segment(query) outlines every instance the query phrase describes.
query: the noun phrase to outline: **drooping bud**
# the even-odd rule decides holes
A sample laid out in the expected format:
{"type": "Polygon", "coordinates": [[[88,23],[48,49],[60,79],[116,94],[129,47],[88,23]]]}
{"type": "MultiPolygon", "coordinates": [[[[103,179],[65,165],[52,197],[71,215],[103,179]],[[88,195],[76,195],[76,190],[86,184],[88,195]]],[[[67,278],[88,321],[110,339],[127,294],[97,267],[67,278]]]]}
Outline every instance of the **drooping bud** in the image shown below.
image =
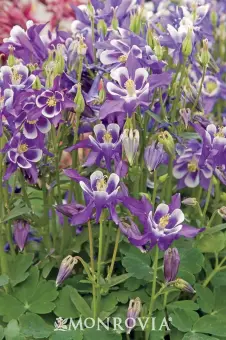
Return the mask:
{"type": "Polygon", "coordinates": [[[164,274],[165,280],[166,282],[170,282],[175,280],[178,272],[180,261],[180,257],[177,248],[170,248],[166,250],[164,256],[164,274]]]}
{"type": "Polygon", "coordinates": [[[25,221],[16,221],[14,225],[14,234],[13,232],[15,242],[21,251],[23,251],[24,247],[25,247],[30,229],[30,225],[25,221]]]}
{"type": "Polygon", "coordinates": [[[128,309],[127,314],[126,324],[127,328],[127,334],[130,334],[131,330],[136,326],[136,320],[138,317],[141,311],[142,305],[141,306],[141,301],[139,297],[135,298],[137,299],[131,300],[130,300],[128,309]]]}
{"type": "Polygon", "coordinates": [[[124,129],[122,137],[122,142],[126,156],[131,167],[132,166],[139,146],[139,131],[136,129],[124,129]]]}
{"type": "Polygon", "coordinates": [[[176,279],[176,280],[172,282],[172,285],[176,288],[186,292],[194,294],[196,292],[190,284],[186,281],[180,278],[176,279]]]}
{"type": "Polygon", "coordinates": [[[153,142],[153,143],[145,148],[144,156],[145,162],[147,167],[150,172],[154,171],[162,161],[165,153],[163,149],[163,145],[159,143],[153,142]]]}
{"type": "Polygon", "coordinates": [[[193,45],[192,40],[192,36],[193,32],[192,28],[189,28],[186,36],[183,41],[182,46],[182,54],[186,57],[190,56],[192,52],[193,45]]]}
{"type": "Polygon", "coordinates": [[[158,138],[159,143],[163,145],[165,151],[172,156],[176,155],[175,154],[175,146],[173,138],[169,132],[168,131],[164,131],[159,133],[158,138]]]}
{"type": "Polygon", "coordinates": [[[191,110],[188,108],[181,108],[179,112],[181,117],[182,117],[183,120],[186,128],[188,128],[188,124],[191,118],[191,110]]]}
{"type": "Polygon", "coordinates": [[[201,53],[200,59],[202,66],[207,66],[209,64],[210,60],[210,56],[208,46],[208,39],[204,39],[203,42],[203,47],[201,53]]]}
{"type": "Polygon", "coordinates": [[[78,259],[75,257],[70,256],[72,255],[68,255],[62,262],[60,266],[60,267],[56,280],[56,287],[58,287],[65,279],[69,277],[74,267],[74,265],[78,263],[78,259]]]}
{"type": "Polygon", "coordinates": [[[222,218],[226,220],[226,207],[224,206],[222,207],[219,209],[218,208],[218,213],[222,218]]]}
{"type": "Polygon", "coordinates": [[[191,206],[196,206],[198,202],[196,198],[187,198],[182,201],[182,202],[184,205],[191,206]]]}
{"type": "Polygon", "coordinates": [[[89,17],[93,18],[95,14],[95,11],[93,6],[90,0],[89,0],[87,6],[87,10],[89,17]]]}
{"type": "Polygon", "coordinates": [[[81,83],[78,83],[77,86],[77,91],[76,95],[74,99],[74,101],[76,105],[76,113],[82,114],[81,113],[84,111],[85,107],[85,101],[83,97],[81,87],[81,83]]]}

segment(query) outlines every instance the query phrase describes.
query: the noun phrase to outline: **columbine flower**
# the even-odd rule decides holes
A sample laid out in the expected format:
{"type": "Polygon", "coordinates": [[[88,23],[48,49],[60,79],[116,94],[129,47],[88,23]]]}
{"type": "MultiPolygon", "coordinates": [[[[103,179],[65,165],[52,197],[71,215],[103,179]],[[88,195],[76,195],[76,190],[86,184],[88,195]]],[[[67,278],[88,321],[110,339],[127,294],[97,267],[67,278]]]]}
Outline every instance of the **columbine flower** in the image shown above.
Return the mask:
{"type": "Polygon", "coordinates": [[[24,251],[23,250],[27,241],[30,230],[30,226],[27,222],[23,221],[16,221],[14,225],[14,231],[13,236],[14,234],[14,240],[18,247],[19,247],[20,251],[24,251]]]}
{"type": "Polygon", "coordinates": [[[60,114],[62,109],[62,103],[64,100],[63,94],[58,91],[45,90],[42,94],[37,97],[36,102],[37,107],[41,109],[43,116],[47,117],[48,118],[52,118],[60,114]]]}
{"type": "Polygon", "coordinates": [[[24,135],[27,139],[36,139],[40,133],[45,134],[49,132],[51,128],[51,124],[49,120],[41,114],[39,109],[37,110],[35,103],[31,102],[29,102],[24,105],[23,109],[17,118],[16,117],[15,124],[16,128],[17,128],[21,127],[24,135]]]}
{"type": "Polygon", "coordinates": [[[137,68],[133,74],[131,73],[127,67],[120,67],[111,71],[111,78],[119,84],[117,85],[112,82],[107,82],[107,91],[114,99],[118,99],[124,102],[124,108],[130,116],[137,106],[142,105],[148,105],[149,99],[148,100],[149,93],[148,72],[143,68],[137,68]]]}
{"type": "Polygon", "coordinates": [[[128,309],[127,314],[127,320],[126,318],[127,324],[127,334],[130,334],[131,330],[136,326],[136,319],[138,318],[141,311],[142,305],[141,306],[141,301],[139,297],[135,298],[137,299],[131,300],[130,300],[128,309]]]}
{"type": "Polygon", "coordinates": [[[8,179],[12,173],[16,171],[17,167],[26,170],[30,170],[34,165],[36,163],[41,160],[43,154],[42,150],[37,147],[37,141],[33,140],[26,139],[21,133],[17,133],[17,134],[13,136],[11,140],[5,147],[2,151],[4,152],[7,151],[8,158],[11,164],[7,169],[4,179],[8,179]]]}
{"type": "Polygon", "coordinates": [[[122,142],[124,149],[126,155],[130,165],[132,166],[139,146],[139,131],[136,129],[124,129],[122,137],[122,142]]]}
{"type": "Polygon", "coordinates": [[[147,167],[150,172],[154,171],[163,161],[165,154],[163,147],[163,145],[159,143],[153,142],[153,143],[145,148],[144,156],[145,162],[147,167]]]}
{"type": "Polygon", "coordinates": [[[72,217],[71,224],[74,225],[80,225],[86,222],[90,219],[93,214],[93,209],[97,210],[96,211],[96,222],[98,222],[100,218],[103,209],[108,207],[111,217],[117,225],[118,223],[118,217],[115,210],[115,206],[118,192],[119,188],[119,183],[120,179],[117,174],[113,173],[108,177],[104,175],[101,171],[95,171],[90,177],[90,181],[85,178],[81,177],[75,170],[69,169],[64,171],[65,174],[79,183],[84,193],[87,204],[86,208],[78,213],[72,217]]]}
{"type": "Polygon", "coordinates": [[[83,166],[91,166],[95,163],[98,167],[103,157],[106,163],[106,166],[109,172],[111,171],[111,162],[115,155],[121,153],[121,138],[119,132],[120,132],[120,128],[118,124],[109,124],[106,129],[103,124],[98,124],[94,126],[94,133],[96,138],[90,135],[88,139],[83,140],[79,142],[75,145],[65,150],[70,152],[76,149],[83,148],[89,148],[92,150],[83,166]]]}
{"type": "Polygon", "coordinates": [[[173,170],[173,174],[176,179],[179,179],[178,188],[186,187],[192,188],[196,187],[200,184],[203,188],[208,189],[210,180],[213,173],[213,169],[210,160],[203,158],[201,146],[197,143],[190,143],[187,149],[185,149],[176,161],[173,170]]]}
{"type": "Polygon", "coordinates": [[[18,65],[14,65],[12,68],[8,66],[2,66],[0,70],[0,77],[2,77],[3,83],[7,86],[13,88],[21,89],[25,89],[30,88],[35,81],[36,77],[34,74],[29,75],[29,71],[27,67],[21,64],[18,65]]]}
{"type": "Polygon", "coordinates": [[[62,262],[60,266],[60,268],[57,276],[56,283],[57,288],[65,279],[69,277],[73,269],[75,264],[79,262],[78,261],[76,257],[72,257],[71,255],[68,255],[62,262]]]}
{"type": "MultiPolygon", "coordinates": [[[[206,114],[210,113],[213,109],[214,106],[219,99],[226,99],[226,85],[221,80],[216,77],[211,75],[206,75],[208,76],[205,76],[202,88],[202,97],[203,101],[204,111],[206,114]]],[[[201,78],[198,83],[198,87],[200,86],[201,80],[201,78]]]]}
{"type": "Polygon", "coordinates": [[[148,214],[147,213],[144,205],[140,207],[139,202],[135,211],[134,203],[129,210],[134,211],[144,225],[144,232],[141,236],[133,234],[133,236],[129,237],[129,241],[133,244],[137,246],[141,246],[150,243],[151,249],[156,243],[161,250],[167,250],[172,242],[182,236],[189,238],[192,238],[205,229],[198,229],[184,224],[184,214],[180,208],[181,202],[179,194],[175,194],[172,198],[171,204],[169,205],[163,203],[159,204],[154,213],[152,207],[148,214]]]}
{"type": "Polygon", "coordinates": [[[164,256],[164,273],[165,281],[167,282],[174,281],[176,278],[178,272],[180,261],[180,257],[177,248],[170,248],[166,250],[164,256]]]}
{"type": "Polygon", "coordinates": [[[119,66],[123,64],[127,61],[129,53],[133,52],[133,55],[137,58],[142,58],[142,53],[141,49],[137,46],[133,45],[132,48],[124,42],[120,40],[112,39],[110,42],[109,47],[100,54],[100,61],[105,65],[119,66]]]}

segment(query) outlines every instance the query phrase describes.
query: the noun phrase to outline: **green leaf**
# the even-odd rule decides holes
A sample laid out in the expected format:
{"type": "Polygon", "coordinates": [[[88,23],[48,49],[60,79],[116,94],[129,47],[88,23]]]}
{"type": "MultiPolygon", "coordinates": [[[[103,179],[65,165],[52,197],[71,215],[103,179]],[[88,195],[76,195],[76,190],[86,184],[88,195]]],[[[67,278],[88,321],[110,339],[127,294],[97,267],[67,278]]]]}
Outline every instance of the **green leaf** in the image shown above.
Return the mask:
{"type": "Polygon", "coordinates": [[[204,253],[214,253],[219,252],[224,248],[225,244],[224,234],[221,232],[216,232],[218,233],[203,235],[200,239],[196,241],[196,246],[204,253]]]}
{"type": "Polygon", "coordinates": [[[125,274],[124,274],[117,276],[112,277],[108,283],[107,282],[106,286],[111,287],[118,285],[123,282],[130,278],[133,275],[131,274],[127,274],[129,273],[125,274]]]}
{"type": "Polygon", "coordinates": [[[195,276],[191,273],[187,271],[180,268],[179,269],[178,274],[177,276],[182,279],[183,279],[188,282],[192,285],[196,282],[195,276]]]}
{"type": "Polygon", "coordinates": [[[198,310],[199,308],[198,304],[197,304],[194,302],[190,300],[184,300],[182,301],[176,301],[171,303],[167,305],[167,308],[174,309],[193,310],[198,310]]]}
{"type": "Polygon", "coordinates": [[[126,252],[125,257],[123,257],[122,261],[122,265],[126,268],[127,272],[138,279],[144,279],[148,281],[152,279],[153,275],[152,268],[151,270],[150,263],[151,261],[149,256],[146,254],[140,252],[140,250],[134,247],[130,247],[128,252],[126,252]]]}
{"type": "Polygon", "coordinates": [[[198,333],[189,333],[185,334],[182,340],[219,340],[218,338],[212,337],[204,334],[198,333]]]}
{"type": "Polygon", "coordinates": [[[28,302],[29,306],[29,310],[34,313],[42,314],[46,314],[51,312],[55,307],[55,304],[52,302],[57,299],[58,293],[54,281],[41,281],[38,285],[33,295],[29,300],[28,302]]]}
{"type": "Polygon", "coordinates": [[[0,324],[0,340],[3,340],[4,336],[4,329],[0,324]]]}
{"type": "Polygon", "coordinates": [[[226,317],[226,287],[217,287],[219,288],[215,288],[214,292],[215,300],[214,305],[214,309],[213,314],[216,315],[222,316],[226,317]]]}
{"type": "Polygon", "coordinates": [[[216,273],[216,274],[211,281],[211,282],[213,285],[213,286],[217,287],[226,286],[226,272],[220,272],[216,273]]]}
{"type": "Polygon", "coordinates": [[[207,315],[202,317],[194,324],[193,329],[193,331],[197,332],[210,334],[218,336],[226,336],[226,327],[225,318],[220,318],[219,316],[211,315],[207,315]]]}
{"type": "Polygon", "coordinates": [[[85,300],[78,292],[74,287],[70,294],[71,300],[76,308],[83,316],[89,318],[87,317],[92,317],[92,312],[89,306],[85,300]]]}
{"type": "Polygon", "coordinates": [[[33,266],[29,272],[29,275],[27,279],[22,283],[16,286],[14,296],[18,299],[25,304],[27,304],[29,300],[30,300],[36,289],[38,284],[39,278],[39,271],[36,265],[34,268],[33,266]]]}
{"type": "Polygon", "coordinates": [[[130,291],[134,291],[138,289],[142,284],[143,283],[145,283],[141,280],[137,279],[133,277],[133,278],[128,279],[125,283],[124,286],[126,288],[130,291]]]}
{"type": "Polygon", "coordinates": [[[18,206],[16,207],[10,211],[8,215],[4,218],[3,222],[6,222],[10,220],[15,219],[15,218],[23,215],[28,214],[31,212],[31,209],[27,207],[24,207],[18,206]]]}
{"type": "Polygon", "coordinates": [[[223,230],[226,229],[226,223],[222,224],[206,229],[204,232],[205,236],[207,234],[212,234],[223,230]]]}
{"type": "Polygon", "coordinates": [[[20,336],[20,328],[18,324],[17,320],[11,320],[8,324],[6,329],[5,330],[4,335],[5,333],[6,340],[11,340],[16,339],[14,340],[24,339],[24,337],[20,336]]]}
{"type": "Polygon", "coordinates": [[[46,324],[44,320],[39,316],[35,314],[29,313],[27,313],[27,314],[20,317],[19,320],[21,331],[21,332],[26,338],[29,337],[36,339],[48,339],[50,335],[53,331],[53,326],[46,324]]]}
{"type": "Polygon", "coordinates": [[[213,309],[214,303],[214,295],[212,291],[210,289],[199,284],[196,284],[195,287],[196,293],[197,291],[197,297],[198,295],[197,301],[199,305],[203,312],[207,313],[211,313],[213,309]]]}
{"type": "Polygon", "coordinates": [[[192,248],[190,249],[181,249],[179,250],[181,261],[180,266],[180,270],[184,270],[193,274],[196,274],[200,272],[202,268],[204,261],[204,257],[200,250],[196,248],[192,248]]]}
{"type": "Polygon", "coordinates": [[[8,284],[9,280],[9,277],[7,275],[3,274],[1,275],[0,276],[0,287],[1,287],[8,284]]]}
{"type": "Polygon", "coordinates": [[[117,333],[110,330],[109,331],[104,329],[99,330],[99,331],[93,328],[94,329],[85,329],[84,332],[84,340],[92,340],[96,339],[101,340],[121,340],[122,338],[120,334],[117,334],[117,333]]]}
{"type": "Polygon", "coordinates": [[[173,326],[177,328],[179,331],[183,332],[187,332],[191,330],[194,324],[198,319],[199,317],[198,313],[195,312],[190,310],[183,310],[179,309],[181,310],[174,310],[174,312],[170,314],[170,316],[172,320],[171,322],[173,326]]]}
{"type": "Polygon", "coordinates": [[[69,331],[65,332],[59,331],[55,331],[53,335],[50,338],[50,340],[82,340],[83,338],[83,333],[81,331],[77,330],[75,331],[69,331]]]}
{"type": "Polygon", "coordinates": [[[55,302],[56,308],[54,309],[54,313],[58,316],[64,318],[75,318],[79,317],[79,313],[75,307],[71,300],[71,296],[70,296],[73,289],[71,286],[65,286],[60,292],[58,297],[56,301],[55,302]]]}
{"type": "Polygon", "coordinates": [[[3,292],[0,292],[0,315],[3,316],[4,316],[4,320],[7,321],[14,319],[16,319],[25,312],[25,308],[23,304],[14,297],[3,292]]]}
{"type": "Polygon", "coordinates": [[[10,263],[9,265],[10,271],[9,275],[10,281],[12,286],[15,286],[19,283],[25,281],[29,274],[27,271],[32,264],[33,262],[33,254],[19,254],[14,258],[10,259],[10,263]]]}

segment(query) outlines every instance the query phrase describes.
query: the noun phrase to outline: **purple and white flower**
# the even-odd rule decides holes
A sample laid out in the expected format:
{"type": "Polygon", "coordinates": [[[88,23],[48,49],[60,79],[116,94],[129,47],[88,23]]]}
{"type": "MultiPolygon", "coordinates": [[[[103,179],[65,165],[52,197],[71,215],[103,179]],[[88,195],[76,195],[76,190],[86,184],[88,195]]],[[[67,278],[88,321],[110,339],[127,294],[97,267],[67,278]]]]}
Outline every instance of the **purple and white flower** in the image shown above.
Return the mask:
{"type": "Polygon", "coordinates": [[[162,144],[154,142],[153,143],[145,148],[144,156],[145,162],[147,167],[150,172],[154,171],[163,161],[166,155],[165,150],[164,152],[163,144],[162,144]]]}
{"type": "Polygon", "coordinates": [[[44,116],[48,118],[53,118],[59,115],[60,114],[63,107],[64,97],[62,93],[58,91],[56,91],[46,90],[37,97],[36,102],[37,107],[40,108],[43,115],[44,116]]]}
{"type": "Polygon", "coordinates": [[[0,70],[0,76],[2,79],[4,86],[19,89],[26,89],[31,87],[35,81],[36,77],[34,74],[29,75],[29,71],[27,67],[21,64],[18,65],[14,65],[13,67],[6,66],[2,66],[0,70]]]}

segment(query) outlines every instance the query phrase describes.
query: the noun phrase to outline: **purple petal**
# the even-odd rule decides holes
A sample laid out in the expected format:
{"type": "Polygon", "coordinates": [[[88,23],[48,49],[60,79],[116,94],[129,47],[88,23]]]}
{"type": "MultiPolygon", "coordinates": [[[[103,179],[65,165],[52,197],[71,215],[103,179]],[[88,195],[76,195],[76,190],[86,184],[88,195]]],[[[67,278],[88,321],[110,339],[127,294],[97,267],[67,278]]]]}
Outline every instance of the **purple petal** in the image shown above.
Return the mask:
{"type": "Polygon", "coordinates": [[[122,88],[124,88],[125,83],[129,78],[128,69],[125,67],[120,67],[116,69],[113,69],[111,72],[111,78],[117,81],[121,87],[122,88]]]}
{"type": "Polygon", "coordinates": [[[154,214],[153,218],[157,225],[158,223],[159,225],[159,222],[160,218],[161,218],[169,213],[169,206],[163,203],[162,203],[158,205],[154,214]]]}
{"type": "Polygon", "coordinates": [[[114,173],[112,173],[109,177],[107,184],[107,188],[106,190],[108,194],[111,194],[117,187],[119,183],[120,179],[118,175],[114,173]]]}
{"type": "Polygon", "coordinates": [[[183,226],[180,232],[179,233],[180,236],[184,236],[188,238],[192,238],[196,236],[198,234],[204,231],[205,229],[206,228],[202,228],[198,229],[187,225],[183,225],[183,226]]]}
{"type": "Polygon", "coordinates": [[[103,136],[104,136],[106,132],[106,128],[105,128],[104,124],[98,124],[96,125],[95,125],[93,129],[96,137],[97,141],[101,143],[103,142],[103,136]]]}
{"type": "Polygon", "coordinates": [[[36,125],[35,124],[31,124],[27,122],[25,122],[24,125],[23,133],[25,137],[29,139],[33,139],[37,138],[38,134],[36,127],[36,125]]]}
{"type": "Polygon", "coordinates": [[[80,225],[86,223],[90,218],[91,220],[93,207],[93,202],[89,202],[91,203],[83,210],[77,214],[73,216],[71,221],[71,225],[80,225]]]}
{"type": "Polygon", "coordinates": [[[49,132],[51,128],[51,124],[49,120],[43,116],[41,116],[37,122],[36,125],[40,132],[44,134],[48,133],[49,132]]]}
{"type": "Polygon", "coordinates": [[[119,87],[113,83],[112,82],[108,82],[106,88],[107,86],[107,90],[111,95],[115,96],[119,96],[120,97],[125,96],[127,95],[127,91],[126,90],[119,87]]]}
{"type": "Polygon", "coordinates": [[[148,72],[143,68],[138,68],[135,72],[135,77],[134,81],[136,85],[136,90],[141,90],[139,89],[143,88],[144,84],[147,80],[148,76],[148,72]]]}
{"type": "Polygon", "coordinates": [[[34,162],[39,162],[42,157],[42,150],[38,149],[31,149],[29,150],[24,153],[24,157],[29,161],[34,162]]]}
{"type": "Polygon", "coordinates": [[[21,155],[19,155],[17,159],[17,163],[19,167],[26,169],[28,169],[32,167],[32,165],[21,155]]]}

